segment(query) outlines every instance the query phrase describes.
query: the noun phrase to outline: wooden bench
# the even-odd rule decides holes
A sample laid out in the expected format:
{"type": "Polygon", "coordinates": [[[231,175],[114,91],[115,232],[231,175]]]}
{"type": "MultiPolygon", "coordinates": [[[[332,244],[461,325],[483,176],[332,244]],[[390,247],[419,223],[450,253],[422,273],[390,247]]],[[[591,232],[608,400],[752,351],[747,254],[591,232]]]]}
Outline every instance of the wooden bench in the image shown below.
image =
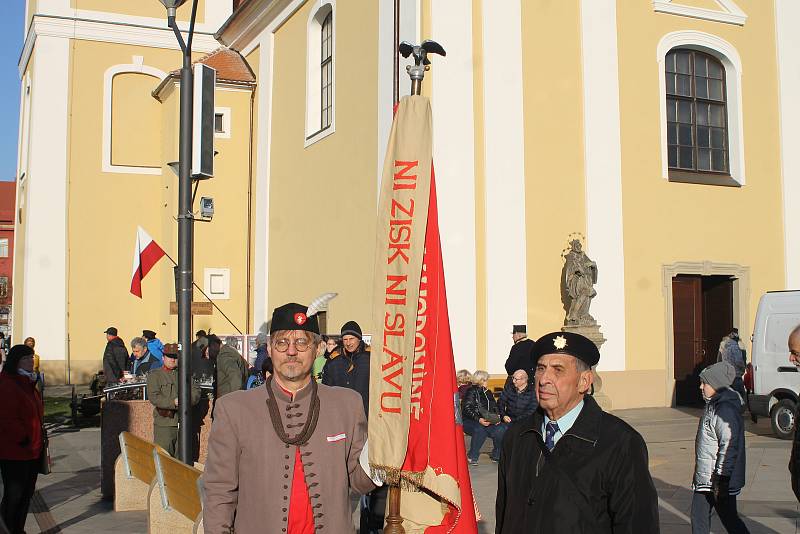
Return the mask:
{"type": "Polygon", "coordinates": [[[148,509],[149,495],[155,484],[156,474],[154,458],[154,451],[161,448],[154,444],[126,431],[119,433],[120,453],[115,463],[114,474],[115,493],[114,498],[114,511],[139,511],[148,509]]]}
{"type": "Polygon", "coordinates": [[[202,470],[189,466],[169,456],[162,448],[153,452],[157,482],[149,497],[148,516],[148,532],[152,534],[167,533],[171,534],[192,533],[202,533],[202,470]]]}

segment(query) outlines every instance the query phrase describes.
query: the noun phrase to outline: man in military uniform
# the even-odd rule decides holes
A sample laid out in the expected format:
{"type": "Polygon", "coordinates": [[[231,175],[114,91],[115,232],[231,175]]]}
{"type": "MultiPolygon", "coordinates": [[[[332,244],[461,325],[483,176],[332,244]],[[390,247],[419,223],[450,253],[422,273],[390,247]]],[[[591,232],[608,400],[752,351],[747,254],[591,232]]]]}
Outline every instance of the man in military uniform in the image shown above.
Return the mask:
{"type": "Polygon", "coordinates": [[[657,494],[649,472],[647,447],[641,435],[621,419],[603,411],[589,393],[593,379],[591,367],[598,363],[600,355],[596,345],[584,336],[569,332],[552,332],[536,341],[533,356],[536,361],[535,385],[540,406],[533,414],[517,421],[505,434],[498,473],[498,490],[496,500],[496,534],[519,534],[531,532],[581,532],[586,534],[635,533],[657,534],[659,530],[657,494]]]}
{"type": "Polygon", "coordinates": [[[204,475],[205,499],[203,509],[205,531],[217,533],[268,531],[289,534],[304,534],[309,532],[354,533],[349,496],[351,490],[363,494],[375,489],[376,483],[370,478],[366,444],[367,432],[366,419],[360,395],[353,390],[319,384],[311,378],[312,366],[321,339],[317,315],[308,316],[308,307],[293,303],[275,309],[272,316],[269,342],[274,372],[263,385],[252,389],[231,392],[218,400],[209,440],[208,455],[204,475]]]}
{"type": "MultiPolygon", "coordinates": [[[[177,367],[178,363],[178,344],[166,344],[163,349],[163,367],[147,373],[147,393],[148,399],[154,406],[153,420],[154,442],[166,450],[170,455],[175,456],[177,448],[178,428],[178,418],[177,414],[179,394],[178,389],[179,375],[177,367]]],[[[193,406],[198,404],[200,397],[200,388],[192,383],[191,400],[193,406]]]]}

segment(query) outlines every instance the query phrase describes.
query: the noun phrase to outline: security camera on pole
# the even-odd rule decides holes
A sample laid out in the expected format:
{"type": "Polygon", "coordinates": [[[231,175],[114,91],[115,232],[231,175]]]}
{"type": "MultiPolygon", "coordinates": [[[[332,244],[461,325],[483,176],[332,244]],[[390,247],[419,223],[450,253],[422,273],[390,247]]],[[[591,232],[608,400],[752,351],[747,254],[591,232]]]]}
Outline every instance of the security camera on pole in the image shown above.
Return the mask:
{"type": "Polygon", "coordinates": [[[193,463],[194,439],[190,398],[191,388],[191,311],[193,296],[193,228],[194,216],[192,208],[192,181],[213,177],[213,128],[215,71],[205,65],[196,65],[197,77],[193,71],[191,56],[198,0],[193,0],[188,35],[185,42],[176,21],[176,11],[188,0],[160,0],[167,10],[168,26],[173,30],[182,51],[183,63],[180,72],[180,122],[178,188],[178,261],[176,281],[178,313],[179,377],[179,395],[178,406],[179,428],[178,447],[180,460],[188,464],[193,463]]]}

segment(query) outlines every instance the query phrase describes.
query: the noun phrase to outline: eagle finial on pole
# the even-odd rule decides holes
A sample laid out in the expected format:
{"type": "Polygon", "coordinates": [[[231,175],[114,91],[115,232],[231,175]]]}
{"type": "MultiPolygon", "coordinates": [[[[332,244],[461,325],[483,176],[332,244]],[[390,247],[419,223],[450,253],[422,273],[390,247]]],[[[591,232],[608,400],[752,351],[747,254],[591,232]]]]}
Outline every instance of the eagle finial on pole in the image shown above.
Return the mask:
{"type": "Polygon", "coordinates": [[[411,95],[419,95],[421,92],[421,83],[424,78],[425,72],[430,69],[430,61],[427,54],[438,54],[446,57],[445,49],[438,43],[432,40],[425,40],[419,45],[414,45],[404,40],[398,47],[399,52],[405,59],[413,54],[415,65],[408,65],[406,69],[411,79],[411,95]]]}

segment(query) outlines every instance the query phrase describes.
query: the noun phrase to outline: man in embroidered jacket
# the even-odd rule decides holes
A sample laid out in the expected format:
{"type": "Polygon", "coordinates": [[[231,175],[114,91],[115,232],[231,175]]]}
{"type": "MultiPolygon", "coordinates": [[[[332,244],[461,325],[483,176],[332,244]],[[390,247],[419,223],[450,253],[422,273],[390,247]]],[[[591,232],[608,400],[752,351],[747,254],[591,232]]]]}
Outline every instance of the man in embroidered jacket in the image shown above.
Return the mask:
{"type": "Polygon", "coordinates": [[[273,313],[270,334],[271,351],[275,373],[264,385],[253,389],[234,392],[218,400],[209,440],[209,452],[204,474],[205,498],[203,511],[205,532],[274,532],[290,534],[339,533],[355,533],[350,509],[349,490],[365,494],[377,487],[368,474],[366,418],[360,396],[351,390],[318,384],[311,378],[311,369],[320,338],[317,316],[306,316],[306,307],[293,303],[276,308],[273,313]]]}

